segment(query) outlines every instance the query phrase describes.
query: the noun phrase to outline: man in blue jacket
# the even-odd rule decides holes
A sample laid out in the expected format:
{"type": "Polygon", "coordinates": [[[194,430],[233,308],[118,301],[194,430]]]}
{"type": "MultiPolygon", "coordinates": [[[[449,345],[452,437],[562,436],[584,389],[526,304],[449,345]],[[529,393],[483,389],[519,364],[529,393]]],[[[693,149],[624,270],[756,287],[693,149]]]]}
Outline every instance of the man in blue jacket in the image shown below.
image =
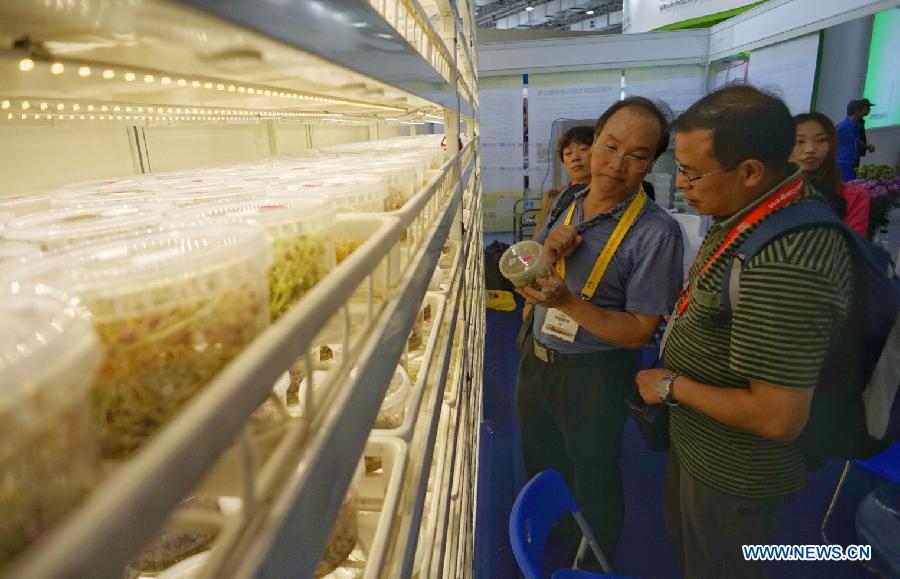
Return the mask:
{"type": "Polygon", "coordinates": [[[842,180],[847,181],[855,179],[861,156],[863,156],[868,152],[875,152],[875,146],[867,143],[864,122],[864,117],[870,113],[871,107],[876,106],[867,99],[849,101],[847,108],[847,118],[836,125],[838,136],[838,143],[837,158],[842,180]]]}

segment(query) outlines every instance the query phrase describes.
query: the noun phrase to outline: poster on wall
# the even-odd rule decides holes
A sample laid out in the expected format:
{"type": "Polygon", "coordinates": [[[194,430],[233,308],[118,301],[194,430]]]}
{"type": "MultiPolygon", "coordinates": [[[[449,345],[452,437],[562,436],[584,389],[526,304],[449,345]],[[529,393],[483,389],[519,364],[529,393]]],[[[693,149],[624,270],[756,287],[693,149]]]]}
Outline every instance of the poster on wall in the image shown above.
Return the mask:
{"type": "Polygon", "coordinates": [[[875,15],[870,47],[864,92],[864,96],[876,105],[866,119],[866,127],[872,128],[895,125],[900,125],[900,68],[897,61],[897,56],[900,52],[900,8],[895,8],[875,15]]]}
{"type": "Polygon", "coordinates": [[[744,0],[623,0],[623,22],[622,27],[623,33],[636,33],[647,32],[688,20],[700,19],[714,15],[754,5],[759,2],[744,0]]]}
{"type": "Polygon", "coordinates": [[[524,159],[523,110],[523,82],[521,74],[495,77],[483,77],[479,80],[480,120],[480,137],[481,175],[484,195],[483,202],[483,215],[485,232],[504,232],[513,230],[513,208],[515,201],[523,196],[524,159]]]}
{"type": "Polygon", "coordinates": [[[626,69],[625,74],[625,96],[641,96],[654,101],[660,101],[669,107],[674,115],[680,114],[705,94],[705,71],[703,66],[697,65],[679,65],[675,66],[663,66],[626,69]]]}
{"type": "Polygon", "coordinates": [[[819,42],[819,33],[813,33],[752,51],[750,57],[747,81],[751,84],[774,93],[783,99],[793,115],[809,111],[815,82],[819,42]]]}
{"type": "Polygon", "coordinates": [[[556,145],[552,141],[553,122],[571,119],[595,119],[612,104],[620,99],[622,78],[620,69],[610,70],[533,74],[529,75],[528,97],[529,171],[529,186],[532,195],[537,196],[551,188],[551,166],[556,145]]]}

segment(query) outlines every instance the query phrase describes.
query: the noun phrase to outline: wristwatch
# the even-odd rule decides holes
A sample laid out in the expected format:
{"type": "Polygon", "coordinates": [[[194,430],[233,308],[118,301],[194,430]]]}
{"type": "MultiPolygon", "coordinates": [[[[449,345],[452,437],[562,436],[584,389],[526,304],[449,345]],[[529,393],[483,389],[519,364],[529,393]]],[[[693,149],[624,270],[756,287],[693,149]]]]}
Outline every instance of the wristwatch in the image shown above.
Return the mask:
{"type": "Polygon", "coordinates": [[[680,374],[677,372],[672,372],[660,380],[656,387],[656,392],[660,399],[666,404],[670,406],[678,406],[679,404],[674,397],[673,388],[673,383],[680,374]]]}

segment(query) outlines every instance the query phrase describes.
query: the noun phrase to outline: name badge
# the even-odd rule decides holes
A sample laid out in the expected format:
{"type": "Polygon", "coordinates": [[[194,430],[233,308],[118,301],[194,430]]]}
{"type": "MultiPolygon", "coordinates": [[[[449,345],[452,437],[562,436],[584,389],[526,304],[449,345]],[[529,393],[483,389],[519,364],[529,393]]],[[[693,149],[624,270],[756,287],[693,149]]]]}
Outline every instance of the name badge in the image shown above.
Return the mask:
{"type": "Polygon", "coordinates": [[[545,320],[541,330],[546,334],[551,335],[570,343],[574,342],[579,326],[571,317],[559,310],[551,307],[547,312],[545,320]]]}

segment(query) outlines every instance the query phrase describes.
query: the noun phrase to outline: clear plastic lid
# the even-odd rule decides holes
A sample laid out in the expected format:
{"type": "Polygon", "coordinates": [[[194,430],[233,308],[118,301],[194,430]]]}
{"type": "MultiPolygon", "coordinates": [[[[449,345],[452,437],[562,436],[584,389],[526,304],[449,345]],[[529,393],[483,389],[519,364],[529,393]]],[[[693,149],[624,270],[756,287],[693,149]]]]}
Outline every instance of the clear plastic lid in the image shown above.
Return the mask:
{"type": "Polygon", "coordinates": [[[390,192],[386,181],[378,175],[366,176],[303,181],[277,185],[269,190],[273,196],[293,198],[308,198],[316,196],[329,200],[336,213],[359,212],[377,212],[382,211],[390,192]]]}
{"type": "Polygon", "coordinates": [[[164,193],[163,198],[181,207],[192,207],[196,206],[226,203],[235,203],[259,198],[265,193],[265,187],[249,185],[239,185],[237,186],[216,186],[204,187],[189,186],[184,188],[176,188],[164,193]]]}
{"type": "Polygon", "coordinates": [[[114,204],[109,206],[97,206],[49,210],[17,218],[7,224],[3,232],[4,239],[15,241],[23,241],[39,245],[44,251],[52,251],[94,239],[144,231],[164,225],[166,215],[171,212],[173,206],[165,204],[142,204],[138,205],[114,204]]]}
{"type": "MultiPolygon", "coordinates": [[[[195,280],[203,279],[209,282],[213,273],[233,270],[235,265],[248,264],[268,269],[272,262],[271,247],[263,228],[248,226],[210,226],[180,229],[99,242],[41,256],[5,270],[2,275],[4,281],[34,281],[51,284],[79,296],[85,302],[98,298],[114,299],[118,296],[142,296],[149,305],[153,303],[161,289],[176,286],[184,289],[184,299],[196,299],[200,293],[217,293],[223,290],[195,280]]],[[[160,299],[170,299],[170,292],[162,292],[160,299]]]]}
{"type": "Polygon", "coordinates": [[[162,201],[162,194],[150,188],[124,188],[109,190],[78,190],[62,191],[51,200],[51,206],[56,208],[81,207],[91,207],[99,205],[125,204],[134,205],[148,203],[157,203],[162,201]]]}
{"type": "Polygon", "coordinates": [[[94,372],[99,364],[102,352],[99,340],[84,309],[79,306],[78,302],[51,288],[16,284],[8,284],[0,293],[0,324],[3,328],[0,336],[0,411],[8,409],[24,412],[30,411],[30,406],[42,389],[50,389],[53,393],[52,399],[64,403],[72,399],[86,396],[94,372]]]}
{"type": "Polygon", "coordinates": [[[402,407],[406,399],[410,389],[410,383],[408,375],[402,366],[398,366],[395,371],[387,390],[379,414],[394,414],[402,407]]]}
{"type": "Polygon", "coordinates": [[[16,216],[22,216],[49,209],[53,192],[45,192],[43,193],[38,193],[8,196],[4,196],[0,197],[0,211],[7,213],[11,213],[16,216]]]}
{"type": "Polygon", "coordinates": [[[212,221],[218,223],[244,223],[262,226],[275,239],[286,237],[293,237],[328,228],[333,219],[333,212],[329,203],[324,199],[316,197],[297,199],[270,197],[235,203],[210,205],[178,214],[177,219],[188,223],[193,222],[212,221]]]}
{"type": "Polygon", "coordinates": [[[113,178],[96,180],[75,183],[65,186],[65,190],[70,191],[101,192],[111,192],[125,190],[136,190],[145,189],[152,186],[156,178],[148,174],[143,176],[137,176],[113,178]]]}

